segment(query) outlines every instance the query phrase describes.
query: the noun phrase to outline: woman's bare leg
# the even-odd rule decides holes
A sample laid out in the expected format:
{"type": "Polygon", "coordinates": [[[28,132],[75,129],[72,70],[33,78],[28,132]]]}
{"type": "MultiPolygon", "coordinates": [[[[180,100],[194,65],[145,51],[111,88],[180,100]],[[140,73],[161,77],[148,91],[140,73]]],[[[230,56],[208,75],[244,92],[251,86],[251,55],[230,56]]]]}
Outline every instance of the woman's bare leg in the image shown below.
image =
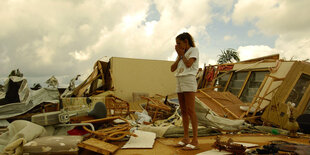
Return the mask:
{"type": "Polygon", "coordinates": [[[197,146],[198,144],[198,122],[196,113],[195,108],[195,92],[185,92],[184,94],[186,105],[187,114],[188,114],[191,121],[193,133],[193,136],[191,144],[197,146]]]}
{"type": "Polygon", "coordinates": [[[184,139],[182,141],[187,144],[188,142],[189,144],[189,116],[187,112],[187,106],[185,101],[185,97],[184,93],[178,93],[178,98],[181,110],[182,120],[184,132],[184,139]]]}

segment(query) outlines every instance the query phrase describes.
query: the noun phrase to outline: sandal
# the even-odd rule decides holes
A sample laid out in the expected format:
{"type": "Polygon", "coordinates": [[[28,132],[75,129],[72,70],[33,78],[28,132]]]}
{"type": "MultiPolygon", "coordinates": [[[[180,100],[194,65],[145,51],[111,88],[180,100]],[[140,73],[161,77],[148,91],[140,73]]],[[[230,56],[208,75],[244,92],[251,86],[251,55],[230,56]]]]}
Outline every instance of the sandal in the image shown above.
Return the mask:
{"type": "Polygon", "coordinates": [[[187,145],[187,144],[182,141],[180,141],[175,145],[173,146],[176,147],[183,147],[187,145]]]}
{"type": "Polygon", "coordinates": [[[200,147],[190,144],[185,145],[182,149],[183,150],[198,150],[199,148],[200,147]]]}

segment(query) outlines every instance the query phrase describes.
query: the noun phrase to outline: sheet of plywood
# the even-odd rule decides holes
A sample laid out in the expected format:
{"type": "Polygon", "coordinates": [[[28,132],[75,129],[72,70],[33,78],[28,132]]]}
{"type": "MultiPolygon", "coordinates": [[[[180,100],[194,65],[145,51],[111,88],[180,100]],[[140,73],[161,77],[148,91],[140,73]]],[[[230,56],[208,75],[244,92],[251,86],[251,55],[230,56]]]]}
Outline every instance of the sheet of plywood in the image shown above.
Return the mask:
{"type": "Polygon", "coordinates": [[[244,105],[243,102],[234,95],[229,92],[217,92],[212,90],[204,89],[199,89],[201,90],[197,91],[196,96],[197,98],[213,111],[213,112],[222,117],[226,117],[231,119],[235,119],[240,117],[243,113],[243,111],[239,109],[241,105],[244,105]]]}

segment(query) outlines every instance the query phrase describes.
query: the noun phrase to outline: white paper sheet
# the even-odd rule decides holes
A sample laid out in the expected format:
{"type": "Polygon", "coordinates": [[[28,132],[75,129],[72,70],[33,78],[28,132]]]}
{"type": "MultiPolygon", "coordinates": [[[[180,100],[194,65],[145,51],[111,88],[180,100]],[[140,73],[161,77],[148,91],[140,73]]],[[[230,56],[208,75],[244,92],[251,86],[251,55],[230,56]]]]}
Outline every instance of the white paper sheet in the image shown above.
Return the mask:
{"type": "Polygon", "coordinates": [[[200,154],[195,154],[198,155],[225,155],[230,154],[232,153],[223,150],[221,151],[214,149],[207,151],[199,153],[200,154]]]}
{"type": "Polygon", "coordinates": [[[134,135],[135,133],[138,137],[131,136],[129,140],[122,148],[122,149],[127,148],[153,148],[154,142],[155,142],[156,134],[152,132],[143,131],[137,130],[135,130],[134,135]]]}

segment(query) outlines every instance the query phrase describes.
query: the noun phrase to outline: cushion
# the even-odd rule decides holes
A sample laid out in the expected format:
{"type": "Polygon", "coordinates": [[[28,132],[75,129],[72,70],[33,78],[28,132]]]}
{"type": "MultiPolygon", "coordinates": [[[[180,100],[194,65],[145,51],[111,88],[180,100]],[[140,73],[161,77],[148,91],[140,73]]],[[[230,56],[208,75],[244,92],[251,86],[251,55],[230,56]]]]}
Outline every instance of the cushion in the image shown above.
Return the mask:
{"type": "Polygon", "coordinates": [[[78,154],[78,148],[77,144],[81,142],[84,138],[81,136],[47,136],[43,137],[40,137],[33,140],[27,143],[23,146],[23,151],[24,155],[39,154],[45,153],[48,154],[78,154]]]}

